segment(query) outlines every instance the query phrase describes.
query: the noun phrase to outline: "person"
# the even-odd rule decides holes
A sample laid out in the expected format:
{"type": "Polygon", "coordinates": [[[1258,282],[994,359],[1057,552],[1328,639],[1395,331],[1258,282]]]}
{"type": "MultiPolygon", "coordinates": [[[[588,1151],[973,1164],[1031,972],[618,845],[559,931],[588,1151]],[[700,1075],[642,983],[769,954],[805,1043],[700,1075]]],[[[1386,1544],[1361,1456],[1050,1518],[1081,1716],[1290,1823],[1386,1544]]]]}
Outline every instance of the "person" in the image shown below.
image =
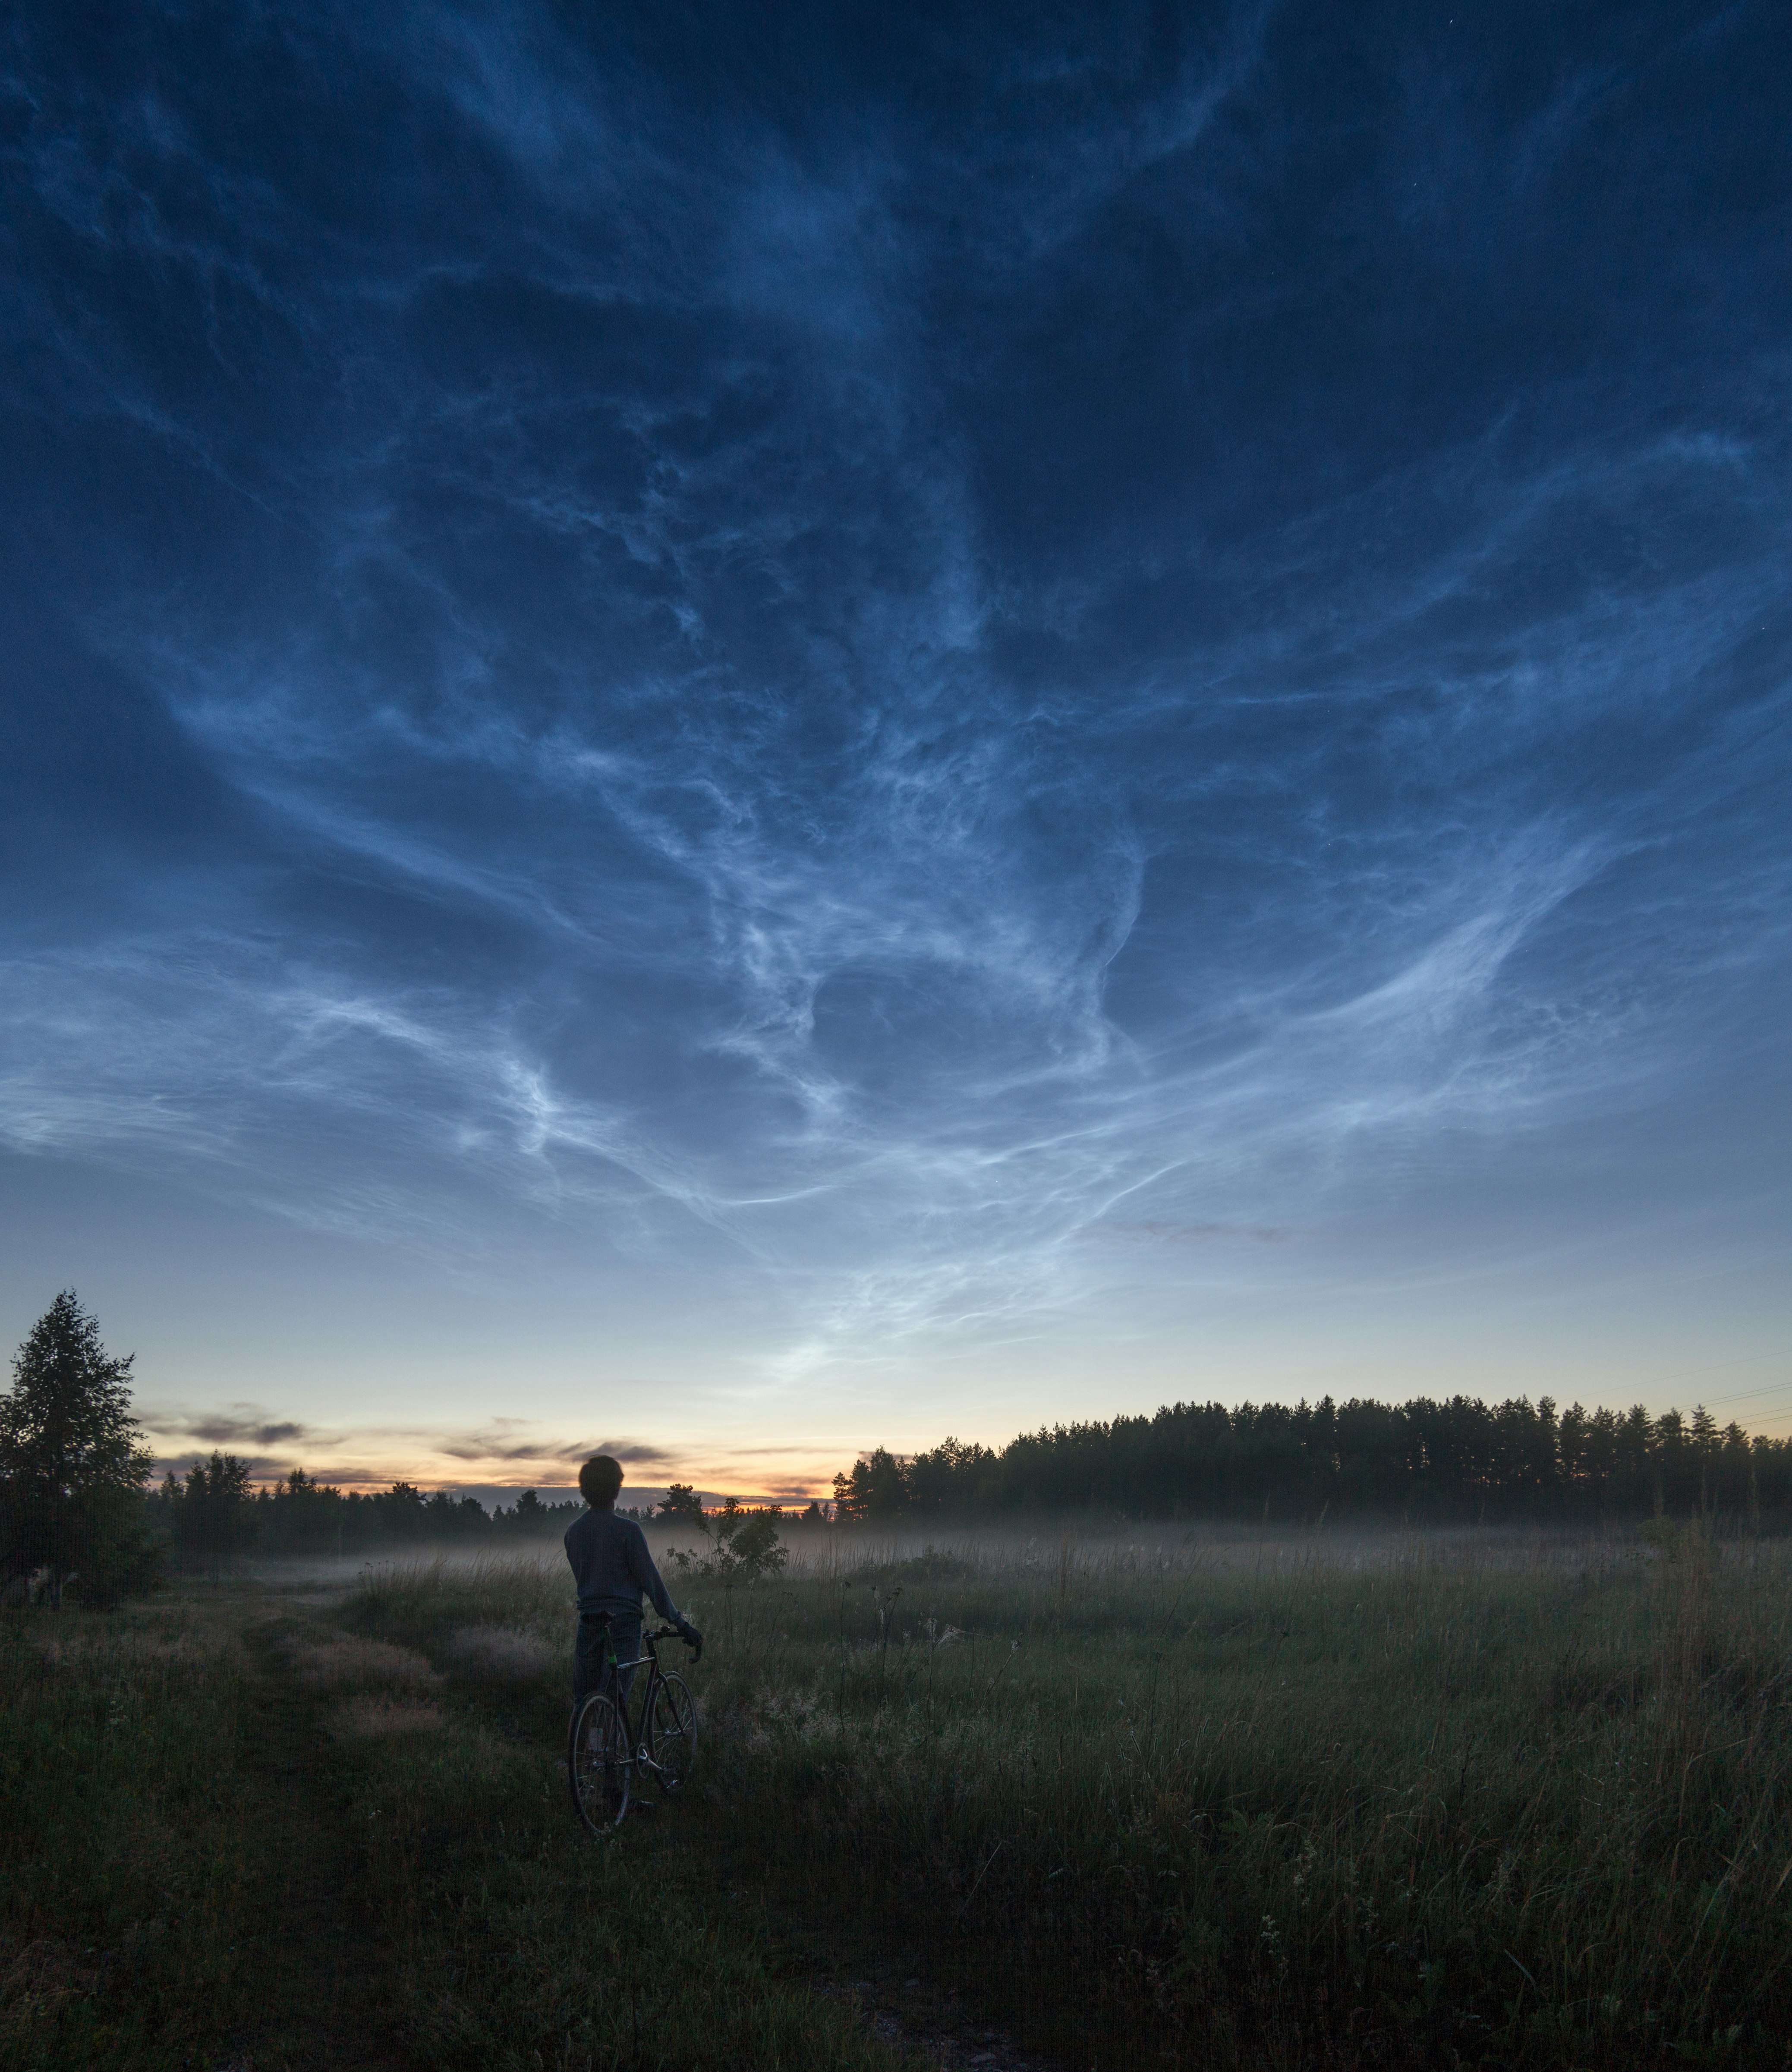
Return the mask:
{"type": "MultiPolygon", "coordinates": [[[[564,1544],[577,1589],[579,1623],[575,1651],[573,1700],[575,1708],[590,1692],[605,1689],[610,1681],[610,1650],[619,1664],[633,1663],[641,1655],[643,1592],[689,1646],[701,1652],[702,1635],[676,1608],[656,1568],[639,1523],[615,1515],[614,1505],[623,1481],[623,1470],[614,1457],[601,1454],[588,1459],[579,1471],[578,1486],[590,1508],[566,1530],[564,1544]]],[[[606,1692],[619,1704],[625,1700],[635,1671],[630,1667],[620,1671],[620,1689],[606,1692]]]]}

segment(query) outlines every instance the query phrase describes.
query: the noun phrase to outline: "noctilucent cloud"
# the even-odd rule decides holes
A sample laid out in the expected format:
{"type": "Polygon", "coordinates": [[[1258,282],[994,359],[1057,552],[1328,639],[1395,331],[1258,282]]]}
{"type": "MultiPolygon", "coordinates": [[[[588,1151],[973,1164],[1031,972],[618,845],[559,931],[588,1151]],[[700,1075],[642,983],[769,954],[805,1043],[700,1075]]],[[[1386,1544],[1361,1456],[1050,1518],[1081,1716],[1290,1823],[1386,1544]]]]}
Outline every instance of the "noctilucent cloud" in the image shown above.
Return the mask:
{"type": "Polygon", "coordinates": [[[224,1444],[267,1473],[550,1485],[604,1441],[645,1482],[794,1492],[880,1441],[899,1449],[1186,1399],[1470,1392],[1713,1405],[1767,1429],[1792,1407],[1786,1364],[1792,766],[1792,48],[1771,5],[874,8],[38,5],[0,43],[5,290],[3,1308],[9,1344],[70,1284],[124,1351],[163,1457],[224,1444]]]}

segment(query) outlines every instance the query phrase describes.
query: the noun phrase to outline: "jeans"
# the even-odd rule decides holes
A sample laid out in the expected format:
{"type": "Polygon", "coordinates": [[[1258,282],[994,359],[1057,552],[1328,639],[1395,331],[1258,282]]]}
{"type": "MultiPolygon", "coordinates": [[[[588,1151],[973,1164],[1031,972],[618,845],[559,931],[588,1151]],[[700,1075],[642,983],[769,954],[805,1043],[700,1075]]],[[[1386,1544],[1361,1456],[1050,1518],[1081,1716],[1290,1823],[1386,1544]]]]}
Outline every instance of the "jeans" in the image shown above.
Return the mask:
{"type": "Polygon", "coordinates": [[[620,1691],[614,1688],[619,1673],[610,1667],[609,1656],[612,1650],[619,1663],[631,1664],[641,1655],[642,1617],[638,1614],[613,1613],[606,1614],[580,1614],[575,1648],[573,1698],[575,1708],[590,1692],[601,1692],[620,1706],[625,1700],[635,1672],[631,1667],[620,1669],[620,1691]]]}

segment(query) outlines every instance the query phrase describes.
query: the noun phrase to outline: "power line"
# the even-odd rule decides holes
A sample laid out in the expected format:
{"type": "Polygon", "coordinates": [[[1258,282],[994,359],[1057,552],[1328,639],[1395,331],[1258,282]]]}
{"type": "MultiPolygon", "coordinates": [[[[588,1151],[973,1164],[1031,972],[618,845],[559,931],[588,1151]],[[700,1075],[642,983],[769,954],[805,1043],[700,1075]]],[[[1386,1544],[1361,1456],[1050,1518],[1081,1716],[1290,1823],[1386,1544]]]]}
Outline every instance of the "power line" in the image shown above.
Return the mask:
{"type": "MultiPolygon", "coordinates": [[[[1728,1371],[1737,1367],[1770,1359],[1786,1359],[1785,1353],[1765,1351],[1730,1359],[1650,1381],[1643,1385],[1653,1392],[1687,1380],[1696,1380],[1715,1374],[1728,1371]]],[[[1734,1393],[1712,1401],[1724,1403],[1742,1400],[1749,1396],[1792,1386],[1792,1381],[1769,1384],[1764,1388],[1734,1393]]]]}

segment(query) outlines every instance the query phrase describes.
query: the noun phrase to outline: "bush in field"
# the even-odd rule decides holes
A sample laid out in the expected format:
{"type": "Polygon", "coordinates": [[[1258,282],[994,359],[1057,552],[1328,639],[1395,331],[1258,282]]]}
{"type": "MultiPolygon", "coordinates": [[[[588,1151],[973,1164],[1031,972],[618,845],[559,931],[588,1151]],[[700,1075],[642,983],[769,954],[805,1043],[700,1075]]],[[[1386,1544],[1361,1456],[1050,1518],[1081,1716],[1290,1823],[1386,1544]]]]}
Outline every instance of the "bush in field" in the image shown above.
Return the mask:
{"type": "Polygon", "coordinates": [[[107,1357],[96,1324],[69,1289],[60,1294],[23,1343],[14,1363],[14,1388],[0,1402],[0,1567],[9,1577],[47,1566],[56,1601],[71,1577],[82,1600],[100,1605],[154,1585],[159,1562],[147,1530],[142,1498],[152,1461],[129,1410],[129,1373],[134,1355],[107,1357]]]}
{"type": "Polygon", "coordinates": [[[778,1506],[754,1511],[742,1507],[735,1498],[727,1498],[719,1512],[706,1515],[700,1511],[693,1522],[709,1542],[711,1550],[707,1556],[673,1549],[668,1557],[680,1573],[728,1589],[750,1585],[781,1571],[789,1557],[776,1530],[783,1515],[778,1506]]]}

